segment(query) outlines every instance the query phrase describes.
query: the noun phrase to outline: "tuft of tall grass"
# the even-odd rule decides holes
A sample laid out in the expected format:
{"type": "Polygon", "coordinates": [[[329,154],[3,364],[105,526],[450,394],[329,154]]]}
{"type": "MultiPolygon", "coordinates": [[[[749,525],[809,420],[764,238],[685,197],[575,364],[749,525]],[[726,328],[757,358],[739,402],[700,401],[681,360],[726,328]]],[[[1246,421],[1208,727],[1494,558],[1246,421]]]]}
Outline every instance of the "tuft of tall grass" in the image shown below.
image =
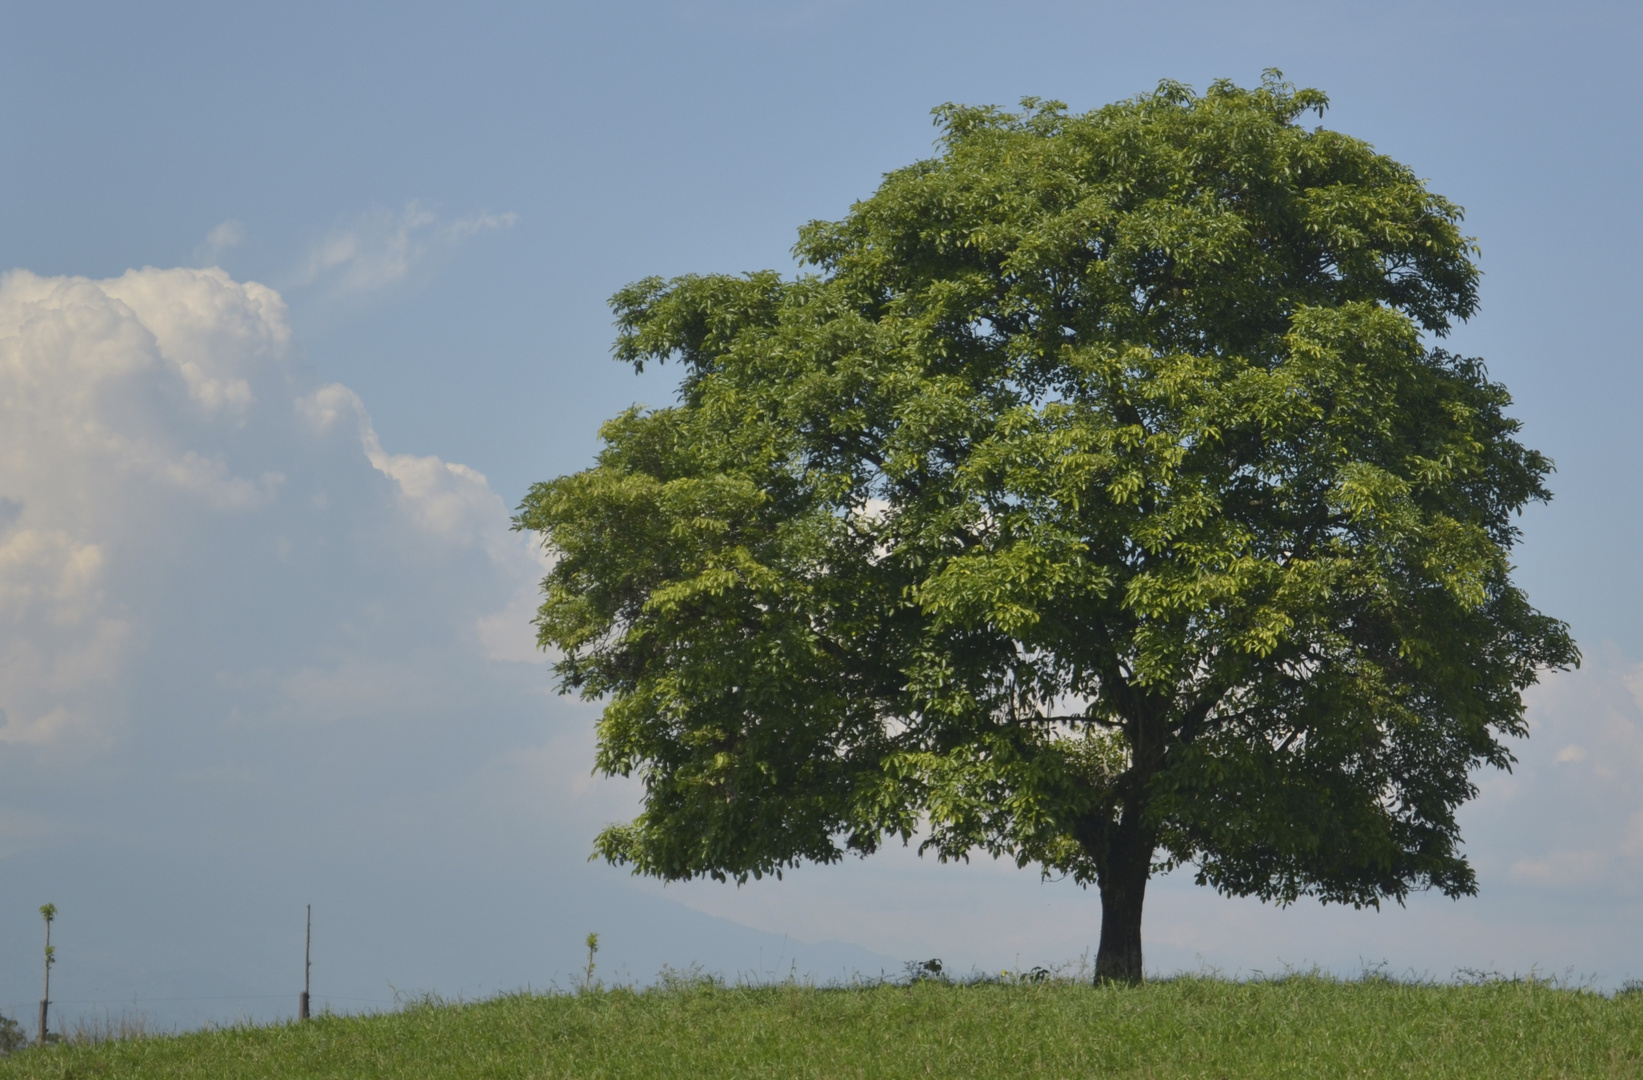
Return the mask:
{"type": "Polygon", "coordinates": [[[94,1045],[108,1042],[125,1041],[149,1037],[151,1033],[146,1016],[140,1012],[126,1011],[115,1014],[106,1011],[100,1015],[80,1016],[70,1023],[61,1035],[61,1041],[73,1044],[94,1045]]]}

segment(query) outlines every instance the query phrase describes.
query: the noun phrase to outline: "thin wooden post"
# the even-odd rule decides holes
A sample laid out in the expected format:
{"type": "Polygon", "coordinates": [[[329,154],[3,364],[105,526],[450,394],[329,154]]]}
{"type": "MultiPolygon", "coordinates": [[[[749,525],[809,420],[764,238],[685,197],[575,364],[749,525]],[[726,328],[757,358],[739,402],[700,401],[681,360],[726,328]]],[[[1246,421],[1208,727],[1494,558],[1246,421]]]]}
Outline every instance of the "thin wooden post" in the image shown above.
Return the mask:
{"type": "Polygon", "coordinates": [[[307,923],[305,935],[305,960],[304,987],[299,1000],[299,1020],[307,1021],[310,1017],[310,980],[311,958],[311,932],[312,916],[310,903],[307,907],[307,923]]]}

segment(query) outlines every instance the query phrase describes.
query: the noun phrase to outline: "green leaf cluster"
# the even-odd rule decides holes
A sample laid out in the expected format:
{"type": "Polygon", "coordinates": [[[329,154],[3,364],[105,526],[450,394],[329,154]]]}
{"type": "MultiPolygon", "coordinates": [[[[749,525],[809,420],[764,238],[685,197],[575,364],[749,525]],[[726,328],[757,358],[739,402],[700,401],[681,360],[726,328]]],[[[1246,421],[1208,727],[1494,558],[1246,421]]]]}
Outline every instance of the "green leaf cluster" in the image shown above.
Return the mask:
{"type": "Polygon", "coordinates": [[[1253,90],[1218,81],[1201,95],[1177,84],[1085,114],[1029,98],[1019,111],[944,105],[937,155],[891,174],[841,221],[805,225],[795,250],[807,273],[644,279],[614,297],[620,361],[681,366],[678,403],[610,420],[595,467],[534,486],[516,518],[554,553],[537,624],[565,689],[602,701],[597,768],[644,781],[643,812],[598,836],[598,854],[661,878],[752,878],[914,837],[944,860],[980,852],[1099,883],[1118,832],[1225,893],[1373,905],[1416,888],[1475,891],[1454,820],[1478,766],[1510,766],[1504,738],[1525,734],[1520,692],[1542,671],[1579,661],[1565,626],[1537,612],[1510,578],[1517,512],[1546,498],[1550,461],[1519,443],[1507,393],[1482,366],[1436,345],[1476,308],[1478,275],[1459,209],[1367,143],[1301,121],[1327,101],[1272,74],[1253,90]]]}

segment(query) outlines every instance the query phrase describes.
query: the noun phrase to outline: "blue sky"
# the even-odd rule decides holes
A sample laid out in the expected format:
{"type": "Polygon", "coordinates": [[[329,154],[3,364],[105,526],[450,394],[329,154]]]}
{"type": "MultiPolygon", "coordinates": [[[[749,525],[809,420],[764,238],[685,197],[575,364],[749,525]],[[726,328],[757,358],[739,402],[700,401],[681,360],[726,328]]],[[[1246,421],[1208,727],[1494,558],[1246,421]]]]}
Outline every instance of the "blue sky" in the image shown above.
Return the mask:
{"type": "Polygon", "coordinates": [[[584,933],[600,930],[610,971],[646,978],[663,962],[736,970],[874,971],[915,957],[992,967],[1068,960],[1095,943],[1096,898],[1003,866],[940,867],[897,853],[741,889],[705,884],[663,888],[584,861],[592,831],[632,808],[631,787],[589,777],[592,708],[556,698],[524,627],[540,562],[505,523],[529,483],[586,465],[600,421],[634,401],[667,401],[672,371],[635,376],[609,361],[609,294],[647,274],[785,267],[798,224],[841,214],[885,173],[931,152],[933,105],[1056,96],[1080,110],[1150,89],[1159,79],[1256,81],[1267,66],[1332,95],[1326,124],[1374,142],[1465,207],[1485,273],[1481,313],[1453,339],[1512,388],[1528,441],[1558,461],[1554,503],[1528,514],[1518,575],[1540,607],[1571,622],[1589,663],[1536,691],[1516,773],[1488,776],[1465,821],[1483,895],[1378,914],[1229,902],[1170,877],[1151,891],[1149,963],[1237,971],[1379,962],[1445,976],[1458,966],[1643,978],[1643,650],[1637,352],[1640,16],[1623,4],[675,2],[597,4],[10,5],[0,52],[0,269],[15,271],[0,288],[0,893],[0,1013],[32,1008],[39,903],[59,903],[57,992],[68,1010],[134,1007],[176,1024],[291,1010],[303,903],[316,903],[316,991],[342,1009],[393,1000],[393,988],[472,994],[569,978],[584,933]]]}

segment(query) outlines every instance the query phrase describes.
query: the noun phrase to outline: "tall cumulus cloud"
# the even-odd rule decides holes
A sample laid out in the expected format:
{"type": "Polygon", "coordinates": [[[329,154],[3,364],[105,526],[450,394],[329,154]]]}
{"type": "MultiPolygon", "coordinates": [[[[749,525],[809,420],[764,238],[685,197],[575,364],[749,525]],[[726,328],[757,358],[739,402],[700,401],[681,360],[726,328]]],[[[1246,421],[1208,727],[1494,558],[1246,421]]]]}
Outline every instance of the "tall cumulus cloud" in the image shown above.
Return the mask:
{"type": "Polygon", "coordinates": [[[507,531],[506,506],[478,472],[440,459],[385,452],[358,397],[344,386],[322,384],[295,357],[285,305],[274,291],[215,270],[143,270],[105,281],[11,273],[0,281],[0,737],[7,771],[139,745],[153,725],[310,722],[370,711],[386,699],[425,709],[426,653],[437,652],[447,667],[498,652],[528,658],[528,628],[521,620],[508,638],[493,623],[528,587],[538,568],[527,543],[507,531]],[[163,696],[176,700],[160,717],[133,708],[139,699],[163,696]]]}

